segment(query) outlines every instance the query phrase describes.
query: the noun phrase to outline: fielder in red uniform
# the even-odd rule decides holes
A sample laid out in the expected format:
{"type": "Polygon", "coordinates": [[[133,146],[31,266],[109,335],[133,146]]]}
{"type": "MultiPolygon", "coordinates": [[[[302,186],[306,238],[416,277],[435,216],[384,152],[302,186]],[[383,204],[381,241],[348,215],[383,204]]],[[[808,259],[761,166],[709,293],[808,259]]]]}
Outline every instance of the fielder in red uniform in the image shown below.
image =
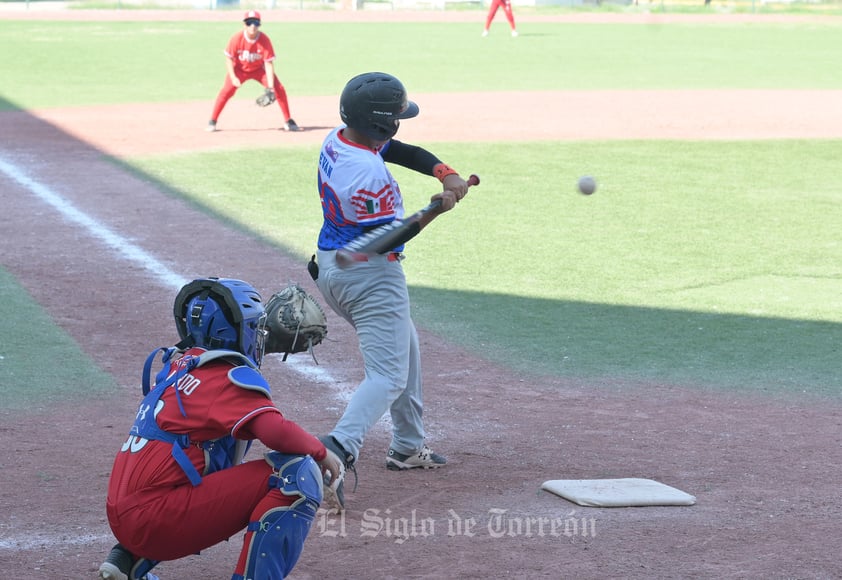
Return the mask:
{"type": "Polygon", "coordinates": [[[258,292],[240,280],[209,278],[195,280],[181,289],[173,306],[181,342],[174,347],[154,351],[147,359],[143,373],[143,398],[128,436],[115,459],[109,483],[106,506],[109,523],[118,542],[98,571],[100,580],[152,580],[158,578],[149,571],[160,562],[196,554],[246,529],[242,550],[233,571],[232,580],[264,580],[285,578],[295,566],[323,495],[323,479],[329,486],[343,470],[340,460],[315,437],[287,418],[271,402],[269,385],[259,371],[263,350],[265,315],[258,292]],[[272,451],[257,460],[242,461],[253,439],[258,439],[272,451]],[[160,353],[164,366],[152,380],[152,364],[160,353]]]}
{"type": "Polygon", "coordinates": [[[291,117],[286,91],[274,71],[274,63],[276,56],[271,41],[267,35],[260,32],[261,18],[259,11],[249,10],[244,15],[244,30],[233,35],[229,41],[225,50],[227,74],[223,86],[217,96],[207,130],[212,132],[217,130],[217,121],[224,107],[245,81],[255,80],[268,89],[274,90],[275,96],[284,118],[283,129],[287,131],[300,131],[299,127],[291,117]]]}
{"type": "Polygon", "coordinates": [[[482,35],[483,37],[488,35],[491,24],[499,8],[503,9],[506,18],[510,26],[512,36],[514,37],[518,36],[516,28],[511,4],[511,0],[492,0],[488,11],[484,29],[482,35]]]}

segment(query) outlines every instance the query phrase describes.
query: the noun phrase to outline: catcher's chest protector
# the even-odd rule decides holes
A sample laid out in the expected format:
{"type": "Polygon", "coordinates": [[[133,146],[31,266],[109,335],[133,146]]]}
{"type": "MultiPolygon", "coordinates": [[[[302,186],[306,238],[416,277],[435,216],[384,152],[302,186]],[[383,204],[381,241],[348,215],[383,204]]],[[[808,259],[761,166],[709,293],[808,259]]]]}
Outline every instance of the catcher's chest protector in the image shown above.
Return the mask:
{"type": "Polygon", "coordinates": [[[175,351],[164,349],[157,349],[148,357],[144,367],[143,382],[145,396],[141,404],[129,435],[172,444],[172,456],[185,473],[193,486],[199,485],[202,477],[183,450],[194,444],[203,449],[205,456],[205,475],[228,468],[241,462],[251,443],[236,439],[230,435],[210,441],[192,442],[188,434],[169,433],[158,426],[156,418],[165,403],[160,399],[169,387],[176,388],[176,399],[183,416],[187,416],[181,401],[179,388],[190,376],[190,371],[214,360],[225,358],[245,361],[249,366],[234,367],[228,373],[229,380],[238,387],[260,391],[270,397],[270,387],[248,358],[238,352],[223,350],[207,351],[198,356],[187,355],[171,364],[169,360],[175,351]],[[148,384],[153,359],[161,350],[165,353],[163,357],[164,367],[157,375],[155,387],[150,390],[148,384]]]}

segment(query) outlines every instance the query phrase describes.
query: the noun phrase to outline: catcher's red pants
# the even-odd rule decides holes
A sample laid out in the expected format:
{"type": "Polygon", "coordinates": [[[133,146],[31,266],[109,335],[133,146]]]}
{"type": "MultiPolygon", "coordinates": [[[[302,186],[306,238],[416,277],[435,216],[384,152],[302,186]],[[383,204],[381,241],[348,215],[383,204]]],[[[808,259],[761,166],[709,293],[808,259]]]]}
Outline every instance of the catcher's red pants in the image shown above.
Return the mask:
{"type": "MultiPolygon", "coordinates": [[[[108,519],[115,537],[127,550],[151,560],[172,560],[195,554],[233,536],[271,509],[290,505],[295,498],[285,496],[277,489],[269,490],[268,481],[273,469],[265,460],[259,458],[204,477],[200,485],[195,487],[188,483],[177,487],[152,488],[134,494],[107,505],[108,519]]],[[[242,574],[252,532],[246,532],[244,543],[234,574],[242,574]]]]}
{"type": "Polygon", "coordinates": [[[502,7],[506,18],[510,26],[511,30],[515,30],[515,23],[510,0],[492,0],[487,16],[485,27],[485,31],[489,29],[496,14],[498,9],[502,7]]]}
{"type": "MultiPolygon", "coordinates": [[[[228,75],[226,75],[223,87],[218,94],[216,99],[210,120],[217,121],[224,107],[236,92],[239,89],[233,85],[228,75]]],[[[273,85],[276,97],[276,101],[281,109],[285,122],[291,118],[287,95],[283,86],[275,74],[273,81],[273,85]]],[[[266,75],[265,70],[261,69],[252,73],[238,73],[238,78],[242,84],[249,80],[256,80],[266,87],[266,75]]]]}

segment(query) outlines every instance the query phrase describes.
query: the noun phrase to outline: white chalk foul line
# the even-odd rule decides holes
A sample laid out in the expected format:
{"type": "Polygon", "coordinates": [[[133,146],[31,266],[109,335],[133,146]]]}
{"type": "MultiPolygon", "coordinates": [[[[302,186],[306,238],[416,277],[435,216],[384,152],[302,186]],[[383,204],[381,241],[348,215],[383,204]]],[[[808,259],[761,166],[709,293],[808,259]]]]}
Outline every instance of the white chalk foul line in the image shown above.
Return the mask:
{"type": "Polygon", "coordinates": [[[98,542],[113,542],[113,537],[108,529],[99,534],[84,533],[74,534],[69,531],[59,532],[55,534],[35,533],[26,533],[18,537],[0,537],[0,550],[31,550],[49,548],[53,548],[59,545],[69,546],[74,545],[88,545],[98,542]]]}
{"type": "MultiPolygon", "coordinates": [[[[178,290],[190,281],[175,272],[152,255],[77,208],[70,202],[44,184],[29,176],[25,170],[0,156],[0,171],[58,211],[68,220],[81,226],[93,236],[114,250],[124,259],[148,271],[166,286],[178,290]]],[[[300,364],[290,364],[292,368],[304,377],[324,383],[335,383],[329,372],[321,368],[314,369],[300,364]]]]}
{"type": "Polygon", "coordinates": [[[145,269],[167,286],[178,290],[190,281],[176,273],[153,256],[103,224],[76,208],[68,201],[45,185],[32,178],[23,170],[14,164],[0,157],[0,170],[10,178],[61,213],[66,219],[83,227],[94,237],[98,239],[114,250],[126,260],[135,264],[145,269]]]}

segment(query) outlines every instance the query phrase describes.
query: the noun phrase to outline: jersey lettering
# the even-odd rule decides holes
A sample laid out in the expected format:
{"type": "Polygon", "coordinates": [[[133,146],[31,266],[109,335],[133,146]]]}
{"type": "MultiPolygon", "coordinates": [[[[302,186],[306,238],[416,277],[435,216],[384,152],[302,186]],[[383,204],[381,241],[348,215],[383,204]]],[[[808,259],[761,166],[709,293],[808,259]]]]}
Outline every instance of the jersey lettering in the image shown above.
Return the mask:
{"type": "Polygon", "coordinates": [[[261,59],[262,55],[258,52],[251,52],[247,50],[243,50],[239,55],[239,59],[244,62],[252,63],[257,61],[261,59]]]}
{"type": "Polygon", "coordinates": [[[187,396],[191,395],[195,390],[201,384],[200,380],[191,374],[186,374],[178,380],[177,384],[177,388],[187,396]]]}
{"type": "Polygon", "coordinates": [[[325,174],[327,178],[330,178],[333,168],[328,158],[324,153],[320,153],[319,164],[321,169],[325,174]]]}

